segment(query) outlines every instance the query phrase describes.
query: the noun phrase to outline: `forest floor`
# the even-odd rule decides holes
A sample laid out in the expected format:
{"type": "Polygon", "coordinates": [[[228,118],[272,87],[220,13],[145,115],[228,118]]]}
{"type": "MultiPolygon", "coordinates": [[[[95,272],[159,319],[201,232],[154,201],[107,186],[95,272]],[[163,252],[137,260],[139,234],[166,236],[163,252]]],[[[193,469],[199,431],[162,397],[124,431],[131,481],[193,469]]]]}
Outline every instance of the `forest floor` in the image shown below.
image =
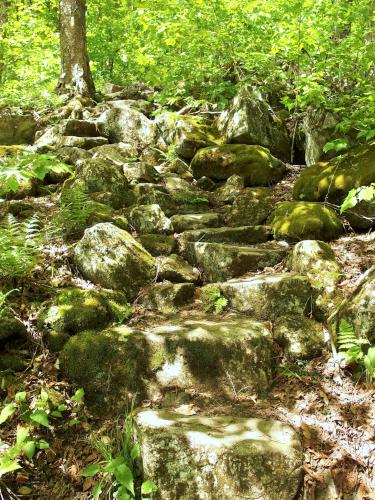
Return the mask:
{"type": "MultiPolygon", "coordinates": [[[[298,500],[335,499],[334,488],[343,500],[374,500],[371,490],[375,467],[375,388],[362,381],[356,381],[349,371],[342,371],[338,377],[329,349],[322,356],[308,363],[291,364],[282,359],[272,390],[266,399],[260,399],[246,392],[232,381],[233,392],[230,396],[221,394],[205,394],[193,391],[170,395],[175,404],[172,408],[185,415],[235,415],[241,417],[273,418],[290,424],[300,435],[305,455],[304,469],[305,473],[298,500]]],[[[91,415],[86,410],[74,427],[52,429],[48,431],[49,449],[37,453],[33,461],[23,460],[23,468],[0,482],[0,500],[24,498],[37,499],[73,500],[88,499],[95,480],[80,475],[87,466],[101,459],[92,442],[93,431],[107,440],[112,428],[117,425],[117,415],[111,420],[102,420],[91,415]]],[[[21,386],[30,394],[39,394],[42,387],[57,390],[67,397],[74,392],[73,386],[61,379],[56,355],[47,350],[35,327],[35,315],[29,313],[29,306],[37,294],[48,295],[48,289],[40,290],[40,282],[30,283],[24,297],[24,301],[17,312],[28,325],[32,340],[14,348],[14,352],[23,358],[26,368],[16,374],[14,381],[0,379],[0,396],[2,400],[7,394],[11,399],[21,386]]],[[[356,234],[350,231],[331,245],[343,269],[345,280],[339,285],[344,295],[353,289],[360,274],[374,264],[375,246],[375,235],[368,233],[356,234]]],[[[48,250],[60,272],[54,278],[62,285],[87,285],[74,278],[68,261],[69,247],[56,248],[52,245],[48,250]]],[[[301,167],[290,166],[287,177],[274,188],[275,201],[290,199],[291,187],[301,167]]],[[[2,427],[3,441],[14,441],[16,430],[10,421],[2,427]]],[[[131,325],[151,320],[136,309],[131,325]]],[[[163,405],[166,397],[145,402],[142,406],[156,408],[163,405]]],[[[47,213],[54,209],[49,197],[37,201],[47,213]]],[[[199,296],[194,305],[181,312],[181,316],[193,314],[200,306],[199,296]]],[[[283,270],[278,265],[275,271],[283,270]]],[[[152,321],[160,319],[154,315],[152,321]]]]}

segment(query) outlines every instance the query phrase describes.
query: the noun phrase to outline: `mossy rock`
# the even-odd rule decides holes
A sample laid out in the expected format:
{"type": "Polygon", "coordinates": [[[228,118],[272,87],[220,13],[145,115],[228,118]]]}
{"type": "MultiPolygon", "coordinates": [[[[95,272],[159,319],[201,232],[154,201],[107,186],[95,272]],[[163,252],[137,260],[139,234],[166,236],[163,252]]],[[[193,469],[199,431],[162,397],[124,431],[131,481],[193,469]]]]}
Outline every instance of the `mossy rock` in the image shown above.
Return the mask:
{"type": "Polygon", "coordinates": [[[140,235],[136,238],[146,250],[153,256],[169,255],[175,252],[177,248],[177,242],[174,236],[169,235],[151,234],[143,234],[145,235],[140,235]]]}
{"type": "Polygon", "coordinates": [[[60,292],[55,299],[45,305],[39,314],[38,319],[38,324],[40,329],[55,332],[50,336],[52,341],[58,342],[57,337],[57,333],[61,333],[72,335],[84,330],[99,328],[117,320],[116,312],[118,308],[130,309],[125,297],[122,293],[110,291],[74,289],[68,289],[60,292]]]}
{"type": "Polygon", "coordinates": [[[345,154],[326,162],[321,162],[304,169],[294,185],[293,196],[295,200],[316,201],[320,201],[327,200],[334,203],[341,203],[351,189],[356,188],[370,184],[375,181],[375,140],[367,144],[353,149],[345,154]]]}
{"type": "Polygon", "coordinates": [[[272,222],[273,231],[275,239],[282,239],[296,241],[307,239],[313,239],[325,241],[329,241],[335,239],[341,235],[343,231],[343,227],[341,222],[334,211],[320,203],[306,202],[281,202],[276,208],[272,222]]]}
{"type": "Polygon", "coordinates": [[[276,321],[273,331],[273,336],[276,341],[283,349],[284,353],[288,359],[292,361],[301,360],[308,360],[320,355],[324,346],[323,337],[323,325],[309,318],[304,317],[282,318],[276,321]]]}
{"type": "Polygon", "coordinates": [[[3,157],[15,156],[18,155],[24,151],[26,146],[18,145],[11,145],[9,146],[0,146],[0,158],[3,157]]]}
{"type": "Polygon", "coordinates": [[[4,315],[0,318],[0,343],[1,343],[10,338],[25,337],[27,331],[25,325],[18,319],[13,316],[9,313],[4,315]]]}
{"type": "Polygon", "coordinates": [[[74,259],[78,268],[85,278],[106,288],[124,291],[128,299],[134,298],[142,287],[150,283],[156,277],[156,267],[154,259],[129,233],[109,223],[101,223],[86,230],[83,237],[77,244],[74,251],[74,259]]]}
{"type": "Polygon", "coordinates": [[[157,491],[151,497],[155,500],[198,500],[209,499],[232,500],[237,498],[251,500],[292,500],[297,493],[303,474],[303,452],[299,437],[292,428],[285,424],[271,420],[238,418],[231,416],[188,416],[164,410],[141,409],[136,415],[137,431],[141,447],[144,477],[156,483],[157,491]]]}
{"type": "Polygon", "coordinates": [[[11,354],[0,354],[0,371],[7,371],[7,370],[15,372],[23,371],[26,368],[27,364],[20,356],[11,354]]]}
{"type": "Polygon", "coordinates": [[[240,194],[235,199],[233,204],[226,214],[226,221],[229,226],[241,226],[256,225],[264,223],[272,211],[272,190],[265,187],[261,187],[259,188],[249,188],[242,190],[240,194]]]}
{"type": "Polygon", "coordinates": [[[204,148],[198,151],[191,164],[193,174],[196,179],[205,176],[217,180],[225,180],[234,175],[242,176],[246,186],[265,186],[278,181],[283,177],[286,169],[285,164],[271,155],[268,149],[258,146],[238,144],[230,144],[221,146],[204,148]]]}
{"type": "Polygon", "coordinates": [[[176,312],[181,307],[189,305],[192,301],[194,297],[195,288],[192,283],[180,283],[176,284],[167,282],[161,283],[153,284],[144,291],[142,298],[142,303],[145,308],[150,310],[154,310],[166,315],[169,315],[176,312]]]}

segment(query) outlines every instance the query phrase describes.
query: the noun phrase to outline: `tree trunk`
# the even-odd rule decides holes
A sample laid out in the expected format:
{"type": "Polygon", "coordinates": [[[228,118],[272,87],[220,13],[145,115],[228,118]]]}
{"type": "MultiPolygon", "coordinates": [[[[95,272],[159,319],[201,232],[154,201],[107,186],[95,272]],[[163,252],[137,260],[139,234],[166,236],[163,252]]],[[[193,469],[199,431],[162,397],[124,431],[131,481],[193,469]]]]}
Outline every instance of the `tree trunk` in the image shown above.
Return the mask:
{"type": "Polygon", "coordinates": [[[60,91],[69,91],[73,94],[88,97],[93,97],[95,90],[90,68],[87,48],[86,31],[86,4],[85,0],[59,0],[60,14],[60,35],[61,49],[62,71],[60,86],[60,91]]]}

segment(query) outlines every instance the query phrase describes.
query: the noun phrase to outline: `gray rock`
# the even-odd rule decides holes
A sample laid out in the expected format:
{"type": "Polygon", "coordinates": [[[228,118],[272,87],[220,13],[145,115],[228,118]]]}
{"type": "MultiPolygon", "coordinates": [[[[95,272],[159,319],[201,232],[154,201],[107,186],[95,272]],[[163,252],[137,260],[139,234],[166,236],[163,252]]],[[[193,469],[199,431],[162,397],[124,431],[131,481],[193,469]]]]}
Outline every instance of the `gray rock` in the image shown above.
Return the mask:
{"type": "Polygon", "coordinates": [[[287,425],[277,421],[258,419],[246,419],[227,416],[223,417],[187,416],[164,410],[147,410],[139,411],[136,417],[143,461],[144,477],[157,483],[158,491],[152,495],[157,500],[211,500],[215,499],[226,500],[240,499],[263,500],[292,500],[297,493],[303,474],[303,452],[298,435],[287,425]]]}
{"type": "Polygon", "coordinates": [[[93,155],[94,159],[98,158],[106,160],[118,165],[122,165],[127,162],[132,158],[137,158],[138,154],[136,148],[130,144],[120,143],[118,144],[108,144],[91,149],[90,151],[93,155]]]}
{"type": "Polygon", "coordinates": [[[128,206],[132,204],[135,198],[123,173],[121,167],[107,160],[98,158],[83,161],[79,163],[76,168],[74,185],[78,185],[84,189],[87,193],[98,193],[105,192],[110,193],[111,205],[116,209],[128,206]]]}
{"type": "Polygon", "coordinates": [[[226,142],[240,144],[259,145],[268,148],[275,156],[284,160],[290,159],[291,143],[285,122],[282,118],[280,113],[275,113],[273,109],[263,99],[259,94],[254,92],[249,87],[244,87],[234,99],[231,107],[220,116],[218,124],[220,132],[224,134],[226,142]]]}
{"type": "Polygon", "coordinates": [[[137,232],[145,234],[150,233],[160,233],[165,234],[173,232],[173,226],[171,220],[164,214],[159,205],[155,204],[149,205],[137,205],[130,211],[130,222],[137,232]]]}
{"type": "Polygon", "coordinates": [[[316,240],[305,240],[296,244],[288,258],[286,263],[288,268],[292,271],[302,274],[306,274],[309,278],[312,285],[316,288],[336,287],[342,276],[342,272],[340,264],[336,260],[334,252],[328,244],[324,242],[316,240]]]}
{"type": "Polygon", "coordinates": [[[137,200],[137,204],[142,205],[147,205],[156,204],[160,206],[160,207],[167,216],[174,214],[177,210],[177,206],[175,201],[169,194],[162,191],[155,184],[155,188],[151,189],[147,192],[139,196],[137,200]]]}
{"type": "Polygon", "coordinates": [[[302,317],[306,311],[311,310],[312,292],[308,277],[292,273],[284,273],[282,274],[269,274],[248,278],[236,279],[223,283],[219,285],[220,289],[224,296],[228,299],[230,307],[236,310],[247,314],[259,320],[269,320],[273,321],[283,316],[295,316],[302,317]]]}
{"type": "Polygon", "coordinates": [[[132,183],[137,182],[144,182],[148,183],[157,182],[160,176],[155,168],[149,165],[144,162],[133,162],[129,163],[125,163],[123,166],[123,172],[127,180],[132,183]]]}
{"type": "Polygon", "coordinates": [[[141,288],[152,281],[156,275],[156,268],[154,259],[130,234],[109,223],[101,223],[86,230],[83,237],[76,246],[74,252],[74,260],[79,270],[85,278],[104,287],[124,291],[128,298],[133,298],[141,288]]]}
{"type": "Polygon", "coordinates": [[[270,227],[266,226],[243,226],[241,227],[233,227],[207,228],[195,230],[189,230],[179,234],[177,238],[180,250],[183,254],[186,251],[188,242],[207,242],[231,244],[237,245],[244,244],[248,245],[266,242],[269,238],[271,233],[270,227]]]}
{"type": "Polygon", "coordinates": [[[79,162],[83,160],[87,160],[92,158],[92,153],[84,149],[76,147],[63,147],[57,150],[58,155],[62,160],[62,161],[68,164],[75,165],[79,162]]]}
{"type": "Polygon", "coordinates": [[[239,144],[229,144],[220,146],[204,148],[198,151],[191,164],[191,168],[195,179],[205,176],[217,180],[225,180],[234,175],[238,175],[242,177],[246,186],[265,186],[280,180],[283,176],[286,168],[284,163],[272,156],[268,150],[260,146],[239,144]]]}
{"type": "Polygon", "coordinates": [[[59,124],[60,134],[66,136],[91,137],[97,137],[101,135],[99,131],[96,123],[85,120],[69,119],[64,120],[59,124]]]}
{"type": "Polygon", "coordinates": [[[162,281],[165,280],[178,283],[189,282],[194,283],[198,281],[200,276],[199,271],[193,268],[181,257],[177,255],[170,255],[168,256],[163,256],[156,259],[156,261],[158,268],[158,279],[162,281]]]}
{"type": "Polygon", "coordinates": [[[237,197],[241,192],[245,186],[244,180],[242,176],[237,175],[233,175],[229,177],[225,184],[217,189],[214,194],[215,199],[222,203],[233,203],[237,197]]]}
{"type": "Polygon", "coordinates": [[[190,263],[203,270],[205,275],[209,281],[223,281],[240,276],[246,273],[261,270],[267,267],[271,267],[282,261],[285,256],[286,252],[284,248],[267,249],[223,244],[219,243],[192,242],[187,244],[187,257],[190,263]]]}
{"type": "Polygon", "coordinates": [[[141,150],[155,144],[156,140],[156,131],[154,123],[141,113],[133,108],[130,107],[126,108],[113,108],[106,111],[99,117],[98,121],[99,129],[102,135],[109,138],[110,142],[123,142],[131,145],[141,150]]]}
{"type": "Polygon", "coordinates": [[[221,222],[221,218],[219,214],[212,212],[208,213],[188,214],[175,215],[171,217],[172,222],[176,232],[182,232],[188,230],[198,229],[210,227],[218,227],[221,222]]]}
{"type": "Polygon", "coordinates": [[[147,288],[142,296],[142,304],[147,309],[157,311],[162,314],[169,315],[177,312],[179,308],[186,306],[194,299],[195,286],[191,283],[181,283],[177,284],[169,283],[158,283],[147,288]]]}
{"type": "Polygon", "coordinates": [[[303,130],[305,137],[305,157],[306,165],[310,166],[316,163],[320,160],[329,158],[335,155],[335,151],[330,154],[325,154],[323,150],[324,145],[335,138],[335,127],[339,121],[339,117],[328,111],[323,109],[314,109],[310,107],[306,111],[303,121],[303,130]]]}
{"type": "Polygon", "coordinates": [[[146,234],[142,235],[139,235],[137,239],[141,244],[151,255],[156,256],[165,255],[169,255],[173,253],[177,250],[177,244],[176,240],[173,236],[157,234],[146,234]]]}
{"type": "Polygon", "coordinates": [[[228,225],[231,226],[237,226],[256,225],[261,224],[266,221],[272,210],[272,191],[268,188],[248,188],[244,190],[236,197],[232,206],[228,211],[225,218],[228,225]]]}
{"type": "Polygon", "coordinates": [[[273,332],[273,336],[276,341],[282,348],[287,358],[293,361],[302,359],[307,360],[311,359],[320,355],[324,346],[323,337],[323,325],[311,319],[304,317],[291,317],[289,318],[282,318],[277,320],[274,326],[273,332]]]}

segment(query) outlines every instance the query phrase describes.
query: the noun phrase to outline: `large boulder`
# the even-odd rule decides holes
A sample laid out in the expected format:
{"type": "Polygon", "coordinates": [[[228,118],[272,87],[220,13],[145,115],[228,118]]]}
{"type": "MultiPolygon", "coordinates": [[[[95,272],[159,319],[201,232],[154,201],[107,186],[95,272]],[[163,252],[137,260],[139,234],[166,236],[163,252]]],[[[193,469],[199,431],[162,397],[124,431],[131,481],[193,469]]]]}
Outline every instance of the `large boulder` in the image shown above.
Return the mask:
{"type": "Polygon", "coordinates": [[[3,314],[0,318],[0,346],[9,339],[13,338],[22,337],[26,338],[27,330],[24,324],[9,311],[3,313],[3,314]]]}
{"type": "Polygon", "coordinates": [[[139,150],[144,150],[150,146],[154,146],[156,142],[156,129],[155,124],[144,115],[132,107],[112,108],[106,111],[99,117],[98,122],[99,129],[102,135],[109,138],[110,142],[122,142],[133,145],[139,150]]]}
{"type": "Polygon", "coordinates": [[[282,347],[285,355],[290,361],[303,360],[308,360],[320,355],[324,346],[323,335],[323,325],[312,319],[305,317],[290,317],[288,318],[281,318],[276,321],[273,330],[273,337],[278,344],[282,347]]]}
{"type": "Polygon", "coordinates": [[[109,223],[101,223],[86,230],[83,237],[75,247],[74,260],[78,268],[84,277],[94,283],[110,289],[123,290],[129,298],[133,298],[141,288],[152,281],[156,275],[156,266],[153,257],[127,232],[109,223]]]}
{"type": "Polygon", "coordinates": [[[182,232],[186,230],[202,229],[208,227],[218,227],[221,222],[221,218],[219,214],[212,212],[207,213],[189,214],[177,214],[172,216],[171,219],[176,232],[182,232]]]}
{"type": "Polygon", "coordinates": [[[360,146],[351,150],[347,153],[329,161],[317,163],[303,170],[296,182],[294,186],[293,195],[294,199],[308,201],[322,201],[327,200],[334,203],[341,203],[351,189],[356,188],[370,184],[375,181],[375,140],[365,145],[360,146]]]}
{"type": "Polygon", "coordinates": [[[75,172],[75,180],[73,185],[80,186],[86,193],[108,193],[108,201],[116,209],[131,205],[134,201],[135,197],[129,186],[128,182],[123,173],[121,167],[108,160],[98,158],[96,159],[90,159],[82,161],[77,166],[75,172]]]}
{"type": "Polygon", "coordinates": [[[137,205],[131,210],[129,218],[131,224],[137,232],[142,234],[153,233],[158,233],[167,234],[173,232],[173,225],[170,219],[164,214],[159,205],[155,204],[149,205],[137,205]]]}
{"type": "Polygon", "coordinates": [[[287,260],[287,267],[293,271],[302,274],[306,274],[309,278],[312,285],[316,288],[335,287],[342,277],[342,272],[341,267],[336,259],[333,251],[327,243],[316,240],[305,240],[296,244],[293,249],[287,260]]]}
{"type": "Polygon", "coordinates": [[[249,315],[259,320],[269,320],[274,321],[284,316],[298,317],[302,317],[306,311],[311,310],[312,292],[310,283],[308,277],[294,273],[284,273],[282,274],[266,274],[249,278],[244,278],[234,279],[218,285],[222,293],[229,302],[229,306],[238,311],[249,315]]]}
{"type": "Polygon", "coordinates": [[[344,230],[341,222],[334,211],[320,203],[306,202],[290,202],[286,201],[277,205],[272,221],[272,225],[275,239],[283,239],[295,241],[307,239],[314,239],[326,241],[332,240],[340,236],[344,230]]]}
{"type": "Polygon", "coordinates": [[[204,121],[201,117],[182,115],[170,112],[166,112],[156,116],[155,123],[160,133],[162,138],[167,146],[173,146],[177,154],[187,160],[191,160],[194,156],[198,149],[209,146],[214,144],[214,138],[209,126],[204,121]]]}
{"type": "Polygon", "coordinates": [[[358,338],[368,338],[371,344],[375,344],[375,267],[368,271],[361,277],[360,284],[348,299],[344,301],[340,308],[339,319],[343,319],[352,324],[355,332],[358,338]]]}
{"type": "Polygon", "coordinates": [[[225,180],[236,174],[243,177],[246,186],[264,186],[280,180],[283,176],[286,168],[284,163],[272,156],[268,150],[260,146],[237,144],[229,144],[220,146],[204,148],[198,151],[193,160],[191,166],[194,177],[197,179],[204,176],[217,180],[225,180]]]}
{"type": "Polygon", "coordinates": [[[152,233],[150,234],[139,235],[137,239],[141,244],[150,254],[154,256],[169,255],[173,253],[177,250],[177,242],[173,235],[168,235],[156,234],[152,233]]]}
{"type": "Polygon", "coordinates": [[[61,371],[79,386],[85,389],[88,404],[98,412],[112,414],[124,410],[133,396],[137,395],[138,402],[147,397],[155,397],[160,390],[169,388],[192,389],[215,392],[232,397],[231,379],[235,381],[238,387],[245,387],[252,394],[265,394],[271,386],[273,375],[272,341],[270,332],[264,324],[256,322],[242,316],[235,316],[223,318],[205,316],[185,320],[175,317],[162,324],[139,330],[123,326],[101,331],[86,331],[71,337],[65,345],[60,357],[61,371]]]}
{"type": "Polygon", "coordinates": [[[0,111],[0,145],[8,145],[29,144],[33,142],[37,127],[37,123],[35,118],[32,114],[23,112],[24,111],[9,109],[4,109],[0,111]]]}
{"type": "Polygon", "coordinates": [[[327,158],[327,154],[324,153],[323,149],[326,143],[335,138],[335,128],[339,120],[338,116],[324,109],[319,109],[307,108],[303,121],[303,131],[305,138],[305,157],[306,165],[309,166],[313,165],[322,159],[327,158]]]}
{"type": "Polygon", "coordinates": [[[187,306],[193,300],[195,289],[193,283],[179,283],[177,284],[165,282],[163,283],[159,283],[152,285],[146,289],[142,295],[142,304],[145,309],[153,310],[165,315],[169,315],[177,312],[179,308],[187,306]]]}
{"type": "Polygon", "coordinates": [[[236,499],[289,500],[295,498],[303,473],[303,452],[298,436],[291,427],[278,421],[257,419],[249,419],[226,416],[222,417],[187,416],[164,410],[141,410],[136,417],[145,479],[149,479],[156,483],[158,489],[153,495],[154,500],[207,500],[211,499],[230,500],[236,499]]]}
{"type": "Polygon", "coordinates": [[[271,267],[281,262],[285,256],[285,249],[276,246],[271,249],[267,249],[234,245],[230,245],[219,243],[191,242],[187,244],[187,257],[191,264],[195,265],[202,270],[209,281],[222,281],[243,275],[245,273],[258,271],[267,267],[271,267]]]}
{"type": "Polygon", "coordinates": [[[199,279],[199,273],[197,269],[193,269],[181,256],[173,254],[175,255],[163,256],[156,259],[158,270],[158,279],[161,281],[166,280],[177,283],[185,283],[183,282],[191,283],[196,283],[199,279]]]}
{"type": "Polygon", "coordinates": [[[248,188],[243,190],[235,199],[233,204],[228,211],[226,215],[226,221],[229,226],[236,226],[257,225],[264,223],[272,211],[272,190],[269,188],[248,188]]]}
{"type": "Polygon", "coordinates": [[[240,92],[234,99],[232,104],[228,111],[223,112],[218,121],[218,128],[224,135],[226,142],[239,144],[260,145],[269,149],[275,156],[284,160],[290,159],[291,143],[287,129],[284,121],[279,113],[277,114],[259,94],[253,92],[247,88],[243,88],[240,92]]]}

